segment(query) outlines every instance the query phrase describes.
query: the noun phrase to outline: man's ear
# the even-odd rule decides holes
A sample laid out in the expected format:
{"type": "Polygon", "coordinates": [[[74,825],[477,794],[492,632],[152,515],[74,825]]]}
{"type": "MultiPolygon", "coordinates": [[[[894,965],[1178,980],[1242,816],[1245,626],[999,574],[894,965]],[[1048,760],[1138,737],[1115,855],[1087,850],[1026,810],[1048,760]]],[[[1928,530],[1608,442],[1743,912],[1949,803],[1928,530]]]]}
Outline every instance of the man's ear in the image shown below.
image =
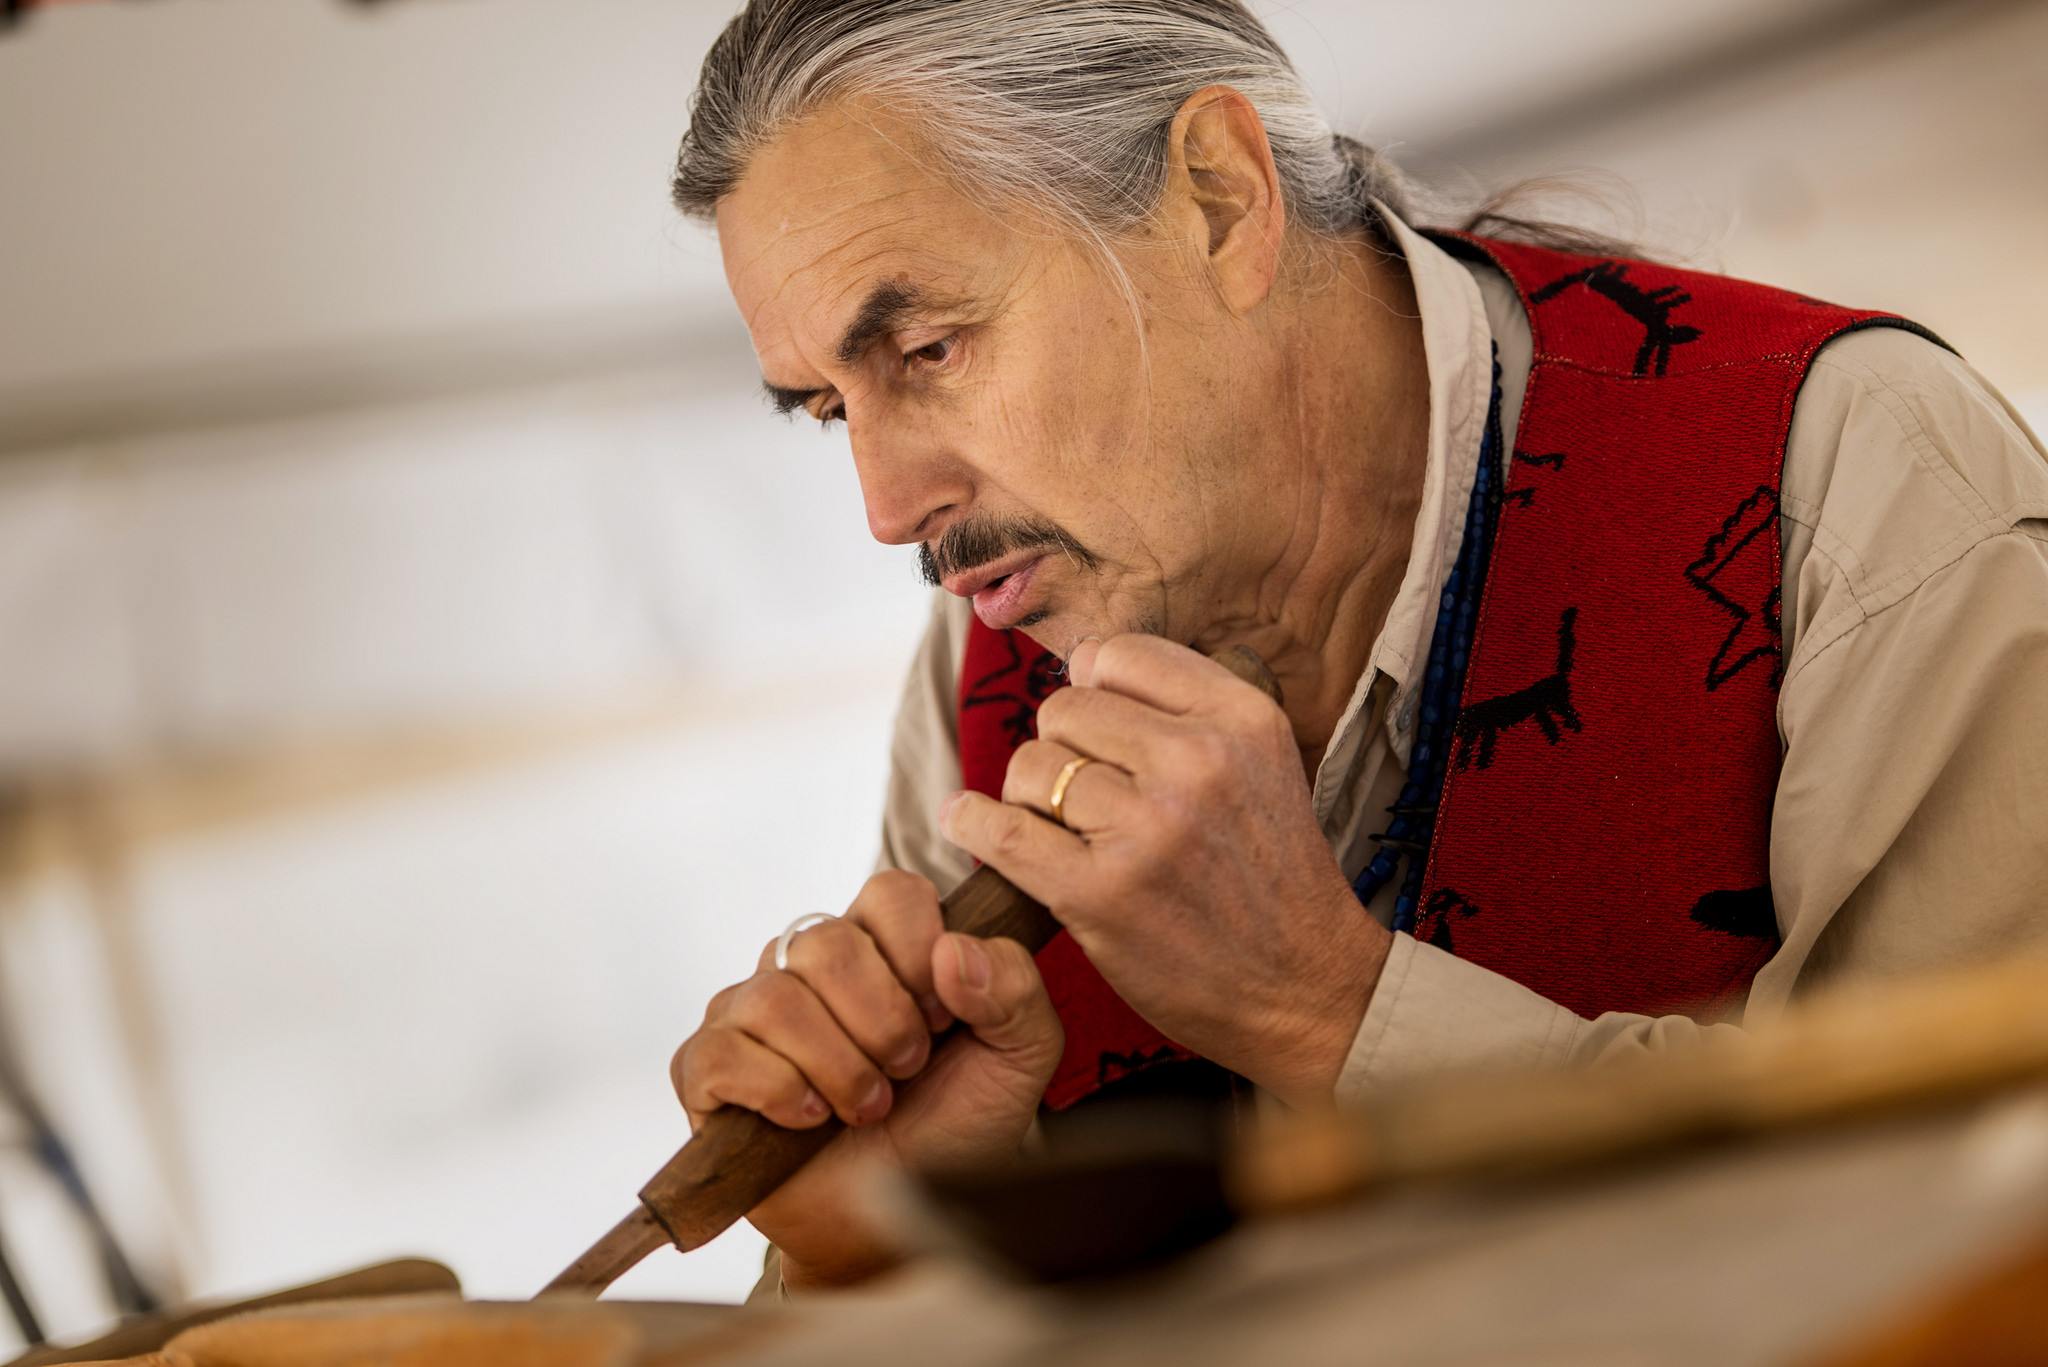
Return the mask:
{"type": "Polygon", "coordinates": [[[1254,106],[1237,90],[1221,85],[1204,87],[1183,103],[1169,132],[1166,219],[1172,232],[1184,233],[1203,259],[1224,302],[1237,314],[1247,313],[1267,298],[1278,270],[1287,216],[1268,137],[1254,106]]]}

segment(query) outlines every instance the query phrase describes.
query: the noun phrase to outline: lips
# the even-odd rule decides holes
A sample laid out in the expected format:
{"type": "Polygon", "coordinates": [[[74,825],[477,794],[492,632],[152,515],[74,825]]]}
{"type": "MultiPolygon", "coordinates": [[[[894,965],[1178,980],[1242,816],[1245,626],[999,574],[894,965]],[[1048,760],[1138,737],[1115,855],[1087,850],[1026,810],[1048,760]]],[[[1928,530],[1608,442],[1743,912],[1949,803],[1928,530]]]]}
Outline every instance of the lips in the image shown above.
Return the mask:
{"type": "Polygon", "coordinates": [[[1042,557],[1043,550],[1022,550],[970,570],[962,571],[946,577],[942,582],[947,591],[961,597],[973,597],[997,582],[1019,572],[1042,557]]]}
{"type": "Polygon", "coordinates": [[[1029,598],[1043,554],[1034,552],[1023,557],[1011,557],[946,583],[949,591],[972,598],[975,614],[985,626],[995,630],[1008,630],[1030,614],[1029,598]]]}

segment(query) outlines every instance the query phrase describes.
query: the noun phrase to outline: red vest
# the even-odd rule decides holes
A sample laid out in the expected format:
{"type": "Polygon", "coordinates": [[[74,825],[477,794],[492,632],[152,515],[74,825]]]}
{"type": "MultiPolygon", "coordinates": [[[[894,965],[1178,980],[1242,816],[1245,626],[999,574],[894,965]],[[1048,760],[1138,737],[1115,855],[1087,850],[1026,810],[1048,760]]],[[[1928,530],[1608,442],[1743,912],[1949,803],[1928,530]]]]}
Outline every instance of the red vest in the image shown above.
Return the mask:
{"type": "MultiPolygon", "coordinates": [[[[1578,257],[1524,245],[1442,233],[1440,246],[1496,265],[1516,287],[1531,326],[1534,350],[1417,917],[1416,936],[1511,978],[1578,1013],[1724,1014],[1780,944],[1767,875],[1770,814],[1781,759],[1775,708],[1781,671],[1778,485],[1793,404],[1812,357],[1828,340],[1859,327],[1913,325],[1740,281],[1641,262],[1578,257]]],[[[1037,960],[1067,1030],[1067,1050],[1045,1100],[1056,1109],[1151,1063],[1190,1057],[1129,1010],[1064,933],[1037,960]]],[[[1019,633],[994,633],[973,623],[960,676],[960,740],[964,786],[998,796],[1010,753],[1031,735],[1037,705],[1059,684],[1054,658],[1019,633]]]]}

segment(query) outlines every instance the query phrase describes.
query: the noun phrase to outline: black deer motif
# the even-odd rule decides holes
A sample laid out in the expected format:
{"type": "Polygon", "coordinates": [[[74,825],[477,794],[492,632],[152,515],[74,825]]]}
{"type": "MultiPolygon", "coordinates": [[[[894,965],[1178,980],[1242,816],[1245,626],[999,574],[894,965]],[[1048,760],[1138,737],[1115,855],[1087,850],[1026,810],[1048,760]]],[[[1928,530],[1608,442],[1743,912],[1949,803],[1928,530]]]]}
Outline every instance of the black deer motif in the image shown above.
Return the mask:
{"type": "Polygon", "coordinates": [[[1463,894],[1449,887],[1442,887],[1432,892],[1423,902],[1423,918],[1436,918],[1427,941],[1448,953],[1455,953],[1451,927],[1452,915],[1468,918],[1480,913],[1480,908],[1463,894]]]}
{"type": "Polygon", "coordinates": [[[1652,373],[1664,376],[1674,347],[1694,341],[1702,335],[1698,328],[1670,322],[1673,311],[1691,301],[1692,295],[1676,284],[1646,290],[1627,279],[1629,264],[1613,261],[1602,261],[1545,285],[1530,295],[1531,304],[1541,304],[1561,294],[1572,285],[1582,284],[1609,300],[1644,327],[1645,337],[1635,359],[1634,372],[1638,377],[1652,373]]]}
{"type": "Polygon", "coordinates": [[[1017,632],[1004,632],[1003,641],[1007,656],[1005,662],[973,681],[962,700],[962,710],[988,706],[1003,707],[1002,726],[1013,747],[1020,746],[1035,736],[1035,716],[1038,705],[1064,683],[1062,661],[1050,651],[1042,651],[1026,663],[1019,647],[1017,632]]]}
{"type": "MultiPolygon", "coordinates": [[[[1544,453],[1528,453],[1517,450],[1513,452],[1513,464],[1561,471],[1565,462],[1565,453],[1560,452],[1544,453]]],[[[1504,496],[1506,501],[1520,507],[1533,507],[1537,487],[1532,485],[1508,489],[1504,496]]]]}
{"type": "Polygon", "coordinates": [[[1554,673],[1512,693],[1466,706],[1457,719],[1455,762],[1461,772],[1475,763],[1480,770],[1490,767],[1500,733],[1533,719],[1549,743],[1556,744],[1561,740],[1561,727],[1580,733],[1583,724],[1571,700],[1570,677],[1574,662],[1576,606],[1562,610],[1558,630],[1557,666],[1554,673]]]}
{"type": "Polygon", "coordinates": [[[1779,938],[1772,893],[1768,884],[1752,888],[1713,891],[1699,897],[1691,912],[1691,919],[1701,926],[1733,936],[1773,940],[1779,938]]]}

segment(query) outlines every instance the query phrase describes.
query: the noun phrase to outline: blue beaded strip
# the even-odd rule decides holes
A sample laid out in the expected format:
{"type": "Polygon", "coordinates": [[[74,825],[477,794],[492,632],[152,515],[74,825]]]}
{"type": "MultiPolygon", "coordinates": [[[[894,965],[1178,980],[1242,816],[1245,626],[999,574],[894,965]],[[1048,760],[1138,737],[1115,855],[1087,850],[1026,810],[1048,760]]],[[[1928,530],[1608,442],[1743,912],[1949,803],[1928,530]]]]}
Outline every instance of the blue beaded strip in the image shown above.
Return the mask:
{"type": "Polygon", "coordinates": [[[1497,491],[1501,441],[1501,376],[1496,347],[1490,405],[1459,554],[1443,586],[1420,695],[1416,729],[1405,783],[1397,800],[1389,809],[1388,829],[1371,837],[1381,847],[1352,885],[1365,905],[1393,878],[1405,857],[1407,866],[1395,905],[1391,928],[1412,933],[1451,744],[1501,502],[1497,491]]]}

